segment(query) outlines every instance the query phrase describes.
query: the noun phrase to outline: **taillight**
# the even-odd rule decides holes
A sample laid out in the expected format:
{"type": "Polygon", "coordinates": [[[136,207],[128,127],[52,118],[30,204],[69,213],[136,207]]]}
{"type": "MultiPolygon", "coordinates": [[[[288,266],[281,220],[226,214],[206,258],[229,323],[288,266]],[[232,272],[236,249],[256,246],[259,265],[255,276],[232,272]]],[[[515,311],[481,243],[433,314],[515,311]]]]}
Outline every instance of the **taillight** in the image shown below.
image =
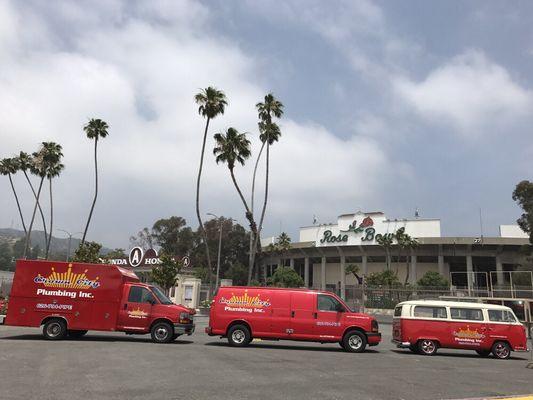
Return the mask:
{"type": "Polygon", "coordinates": [[[191,318],[190,314],[186,312],[181,312],[179,316],[179,322],[183,324],[187,324],[190,323],[191,319],[191,318]]]}
{"type": "Polygon", "coordinates": [[[371,331],[374,332],[378,332],[379,330],[378,322],[376,320],[372,320],[371,323],[371,331]]]}

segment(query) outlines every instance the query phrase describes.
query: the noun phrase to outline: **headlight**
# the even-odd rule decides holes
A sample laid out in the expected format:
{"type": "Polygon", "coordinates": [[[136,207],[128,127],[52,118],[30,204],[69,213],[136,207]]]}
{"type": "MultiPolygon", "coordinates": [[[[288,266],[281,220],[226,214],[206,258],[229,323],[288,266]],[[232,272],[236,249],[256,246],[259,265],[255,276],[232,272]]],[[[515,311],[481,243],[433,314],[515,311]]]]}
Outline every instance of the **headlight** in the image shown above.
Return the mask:
{"type": "Polygon", "coordinates": [[[190,314],[186,312],[181,312],[179,316],[179,322],[183,324],[190,323],[191,319],[191,318],[190,314]]]}

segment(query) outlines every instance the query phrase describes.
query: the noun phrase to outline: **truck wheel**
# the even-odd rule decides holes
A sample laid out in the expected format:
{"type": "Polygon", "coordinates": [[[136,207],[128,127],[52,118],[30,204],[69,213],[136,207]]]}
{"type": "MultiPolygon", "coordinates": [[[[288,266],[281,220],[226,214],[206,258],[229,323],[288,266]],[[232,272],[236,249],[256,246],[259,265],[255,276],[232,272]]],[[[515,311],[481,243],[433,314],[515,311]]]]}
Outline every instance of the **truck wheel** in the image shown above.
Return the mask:
{"type": "Polygon", "coordinates": [[[343,347],[346,351],[359,353],[364,351],[366,347],[367,343],[366,337],[363,333],[356,331],[352,331],[344,335],[343,341],[343,347]]]}
{"type": "Polygon", "coordinates": [[[86,330],[68,330],[67,333],[69,337],[75,339],[83,337],[88,331],[86,330]]]}
{"type": "Polygon", "coordinates": [[[176,340],[179,336],[182,336],[179,334],[174,334],[172,338],[172,340],[176,340]]]}
{"type": "Polygon", "coordinates": [[[438,348],[437,344],[434,340],[423,339],[418,342],[418,349],[421,354],[426,355],[433,355],[437,352],[437,348],[438,348]]]}
{"type": "Polygon", "coordinates": [[[476,350],[476,352],[479,356],[484,357],[488,357],[490,355],[491,351],[492,350],[476,350]]]}
{"type": "Polygon", "coordinates": [[[248,328],[244,325],[234,325],[229,329],[227,337],[228,341],[231,346],[238,347],[242,347],[246,346],[250,343],[252,339],[251,334],[248,328]]]}
{"type": "Polygon", "coordinates": [[[151,330],[151,334],[152,340],[156,343],[168,343],[173,340],[174,332],[173,327],[169,323],[165,322],[159,322],[153,325],[151,330]]]}
{"type": "Polygon", "coordinates": [[[509,345],[505,342],[499,341],[495,343],[494,344],[492,348],[492,352],[495,357],[501,359],[507,359],[509,358],[511,353],[511,349],[509,345]]]}
{"type": "Polygon", "coordinates": [[[57,318],[55,319],[51,319],[46,322],[43,327],[43,334],[46,340],[61,340],[66,336],[67,332],[67,327],[65,321],[62,319],[57,318]]]}

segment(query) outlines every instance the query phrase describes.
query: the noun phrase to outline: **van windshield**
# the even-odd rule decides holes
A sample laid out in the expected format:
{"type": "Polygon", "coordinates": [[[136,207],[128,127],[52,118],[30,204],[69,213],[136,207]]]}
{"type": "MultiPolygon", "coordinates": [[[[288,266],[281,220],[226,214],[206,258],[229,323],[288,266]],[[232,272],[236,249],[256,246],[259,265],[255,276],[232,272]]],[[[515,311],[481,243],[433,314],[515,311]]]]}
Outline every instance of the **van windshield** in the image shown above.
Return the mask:
{"type": "Polygon", "coordinates": [[[166,305],[173,304],[173,302],[164,294],[162,290],[155,286],[150,286],[151,289],[161,303],[166,305]]]}

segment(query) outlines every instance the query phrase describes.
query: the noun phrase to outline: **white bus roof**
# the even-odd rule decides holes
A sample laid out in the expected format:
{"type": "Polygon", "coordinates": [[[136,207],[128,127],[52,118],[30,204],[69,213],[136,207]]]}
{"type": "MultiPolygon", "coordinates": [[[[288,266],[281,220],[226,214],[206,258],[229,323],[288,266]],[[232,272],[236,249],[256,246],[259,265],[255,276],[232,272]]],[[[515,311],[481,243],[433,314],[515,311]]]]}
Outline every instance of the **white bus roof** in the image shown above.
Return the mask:
{"type": "Polygon", "coordinates": [[[412,301],[407,301],[399,303],[397,306],[410,305],[419,305],[448,307],[471,308],[480,308],[492,310],[509,310],[510,308],[505,306],[499,305],[488,304],[475,302],[462,302],[454,301],[432,300],[414,300],[412,301]]]}

